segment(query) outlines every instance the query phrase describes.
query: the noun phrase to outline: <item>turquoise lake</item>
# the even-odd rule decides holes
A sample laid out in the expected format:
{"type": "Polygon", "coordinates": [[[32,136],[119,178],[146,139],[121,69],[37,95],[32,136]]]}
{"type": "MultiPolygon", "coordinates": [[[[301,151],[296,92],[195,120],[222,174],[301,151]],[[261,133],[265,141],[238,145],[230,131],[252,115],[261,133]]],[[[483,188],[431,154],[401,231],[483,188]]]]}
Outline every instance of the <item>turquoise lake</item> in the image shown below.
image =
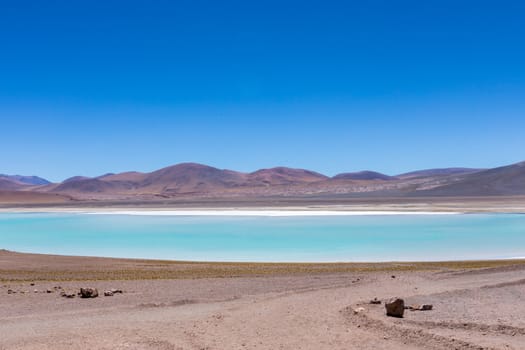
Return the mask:
{"type": "Polygon", "coordinates": [[[0,213],[0,249],[27,252],[74,255],[209,261],[262,261],[285,262],[328,261],[411,261],[512,258],[525,256],[525,215],[513,214],[412,215],[328,216],[273,217],[255,216],[166,216],[17,213],[0,213]]]}

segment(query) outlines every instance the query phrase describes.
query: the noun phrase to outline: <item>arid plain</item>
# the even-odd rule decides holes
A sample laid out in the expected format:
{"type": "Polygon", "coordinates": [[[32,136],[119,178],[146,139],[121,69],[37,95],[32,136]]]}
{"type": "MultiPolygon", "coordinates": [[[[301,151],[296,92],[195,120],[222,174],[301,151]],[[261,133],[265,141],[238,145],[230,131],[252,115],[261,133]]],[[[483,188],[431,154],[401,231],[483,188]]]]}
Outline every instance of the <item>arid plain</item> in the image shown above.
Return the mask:
{"type": "Polygon", "coordinates": [[[522,349],[525,339],[523,289],[525,285],[525,260],[470,262],[345,264],[259,264],[199,263],[72,257],[24,254],[0,251],[0,305],[2,312],[0,319],[0,348],[5,349],[522,349]],[[404,319],[385,316],[384,302],[393,296],[402,297],[407,305],[432,304],[432,311],[405,311],[404,319]],[[100,294],[97,298],[64,297],[87,287],[97,288],[100,294]],[[103,291],[123,291],[112,296],[102,296],[103,291]],[[380,305],[370,303],[375,297],[381,301],[380,305]]]}

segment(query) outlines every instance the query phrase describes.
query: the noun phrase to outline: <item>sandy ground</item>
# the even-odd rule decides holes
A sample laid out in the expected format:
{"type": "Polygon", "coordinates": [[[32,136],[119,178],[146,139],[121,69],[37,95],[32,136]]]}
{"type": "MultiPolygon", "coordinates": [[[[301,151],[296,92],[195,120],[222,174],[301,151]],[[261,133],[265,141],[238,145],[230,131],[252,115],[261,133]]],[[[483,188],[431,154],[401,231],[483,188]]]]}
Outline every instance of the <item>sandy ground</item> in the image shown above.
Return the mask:
{"type": "Polygon", "coordinates": [[[246,264],[197,264],[19,254],[0,251],[0,349],[306,349],[525,349],[525,265],[523,261],[427,264],[246,264]],[[403,297],[408,304],[432,303],[433,311],[407,311],[402,319],[386,317],[383,305],[372,305],[367,302],[375,297],[383,300],[395,296],[403,297]],[[100,292],[112,288],[123,289],[123,294],[89,299],[60,297],[58,287],[74,293],[81,287],[96,287],[100,292]],[[138,272],[142,279],[118,279],[122,270],[138,272]],[[191,271],[175,278],[164,279],[170,269],[191,271]],[[203,270],[210,271],[208,275],[222,278],[199,278],[203,270]],[[355,314],[353,310],[363,306],[364,311],[355,314]],[[96,275],[97,271],[107,271],[102,275],[96,275]],[[151,276],[143,272],[155,271],[151,276]]]}

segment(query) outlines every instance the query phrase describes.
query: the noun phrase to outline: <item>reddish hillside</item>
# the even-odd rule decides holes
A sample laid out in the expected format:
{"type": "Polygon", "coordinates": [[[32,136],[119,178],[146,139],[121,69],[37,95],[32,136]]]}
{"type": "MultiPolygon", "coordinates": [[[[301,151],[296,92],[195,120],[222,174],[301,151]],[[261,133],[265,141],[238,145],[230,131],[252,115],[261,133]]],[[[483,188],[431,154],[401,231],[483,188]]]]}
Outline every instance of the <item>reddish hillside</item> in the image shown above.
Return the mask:
{"type": "Polygon", "coordinates": [[[283,167],[274,167],[276,168],[262,169],[249,174],[248,175],[248,179],[251,185],[281,185],[302,184],[323,181],[329,178],[327,176],[308,170],[283,167]]]}
{"type": "Polygon", "coordinates": [[[53,188],[52,192],[65,193],[99,193],[116,192],[122,188],[115,183],[96,179],[79,179],[81,180],[71,181],[65,182],[53,188]]]}
{"type": "Polygon", "coordinates": [[[170,196],[180,194],[203,194],[250,190],[270,186],[299,185],[322,181],[328,179],[326,176],[307,170],[281,167],[260,170],[249,174],[193,163],[183,163],[148,173],[130,172],[107,175],[95,178],[75,177],[56,185],[46,186],[44,190],[51,192],[75,194],[84,194],[153,195],[160,194],[170,196]]]}
{"type": "Polygon", "coordinates": [[[208,192],[241,186],[245,183],[245,175],[238,172],[227,170],[223,170],[208,166],[194,163],[183,163],[177,165],[164,168],[145,175],[143,179],[137,184],[140,188],[163,193],[189,193],[200,192],[198,193],[208,192]]]}
{"type": "Polygon", "coordinates": [[[14,204],[42,204],[63,203],[70,202],[72,199],[68,196],[52,193],[43,193],[31,191],[8,191],[0,190],[0,205],[3,204],[13,205],[14,204]]]}

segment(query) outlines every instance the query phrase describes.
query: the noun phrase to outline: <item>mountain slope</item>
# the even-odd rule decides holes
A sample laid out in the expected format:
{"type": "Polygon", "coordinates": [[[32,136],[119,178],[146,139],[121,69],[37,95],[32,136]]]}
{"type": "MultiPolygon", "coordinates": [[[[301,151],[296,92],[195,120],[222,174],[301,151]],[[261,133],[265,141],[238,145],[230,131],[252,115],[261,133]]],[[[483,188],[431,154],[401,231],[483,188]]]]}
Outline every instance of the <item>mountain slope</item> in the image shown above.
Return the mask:
{"type": "Polygon", "coordinates": [[[51,188],[51,192],[64,193],[103,193],[112,192],[118,190],[118,187],[115,183],[103,181],[98,179],[91,179],[86,179],[69,180],[51,188]]]}
{"type": "Polygon", "coordinates": [[[504,195],[525,195],[525,162],[515,164],[476,172],[462,175],[459,181],[450,184],[446,184],[429,190],[422,191],[418,194],[445,196],[481,196],[504,195]]]}
{"type": "Polygon", "coordinates": [[[222,170],[209,166],[193,163],[184,163],[164,168],[145,175],[142,180],[137,183],[140,188],[158,191],[162,193],[182,193],[207,192],[239,186],[245,182],[245,175],[241,173],[229,170],[222,170]]]}
{"type": "Polygon", "coordinates": [[[327,176],[308,170],[283,167],[276,167],[268,169],[262,169],[248,174],[248,180],[250,184],[258,186],[264,185],[265,186],[286,185],[310,183],[328,179],[327,176]]]}
{"type": "Polygon", "coordinates": [[[332,179],[337,180],[382,180],[386,181],[395,180],[396,177],[389,176],[378,172],[370,171],[359,171],[361,172],[343,173],[335,175],[332,179]]]}
{"type": "Polygon", "coordinates": [[[396,176],[397,178],[404,179],[423,177],[433,177],[442,176],[457,175],[478,172],[487,169],[465,168],[438,168],[434,169],[429,169],[421,170],[400,174],[396,176]]]}
{"type": "Polygon", "coordinates": [[[63,184],[71,182],[74,182],[79,181],[92,179],[90,177],[82,176],[74,176],[69,178],[68,178],[62,181],[62,185],[63,184]]]}
{"type": "Polygon", "coordinates": [[[26,186],[25,185],[16,181],[13,181],[9,179],[0,177],[0,190],[16,190],[26,186]]]}

